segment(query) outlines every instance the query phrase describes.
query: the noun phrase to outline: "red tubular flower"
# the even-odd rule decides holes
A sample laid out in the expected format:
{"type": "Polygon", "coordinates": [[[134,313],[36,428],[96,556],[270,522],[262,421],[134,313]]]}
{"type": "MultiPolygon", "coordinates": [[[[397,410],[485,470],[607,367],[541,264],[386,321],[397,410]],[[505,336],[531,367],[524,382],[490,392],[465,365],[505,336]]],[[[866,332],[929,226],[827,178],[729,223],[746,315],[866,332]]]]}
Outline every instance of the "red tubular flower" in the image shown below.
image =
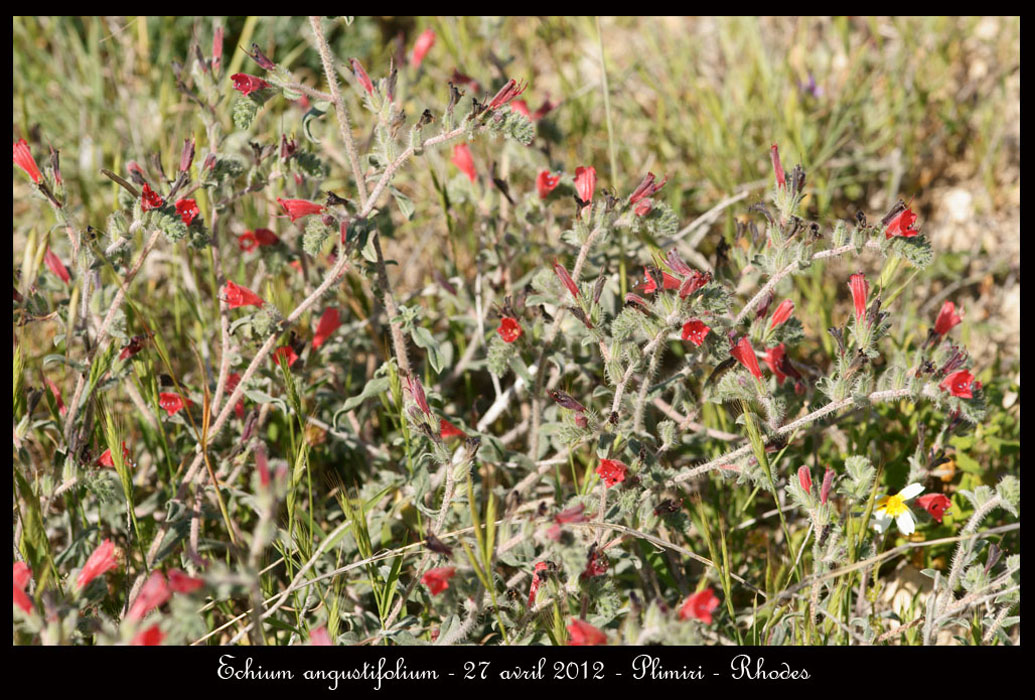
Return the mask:
{"type": "Polygon", "coordinates": [[[596,173],[595,168],[591,166],[585,167],[580,166],[576,168],[574,181],[577,194],[579,198],[585,205],[589,205],[593,198],[596,184],[596,173]]]}
{"type": "Polygon", "coordinates": [[[115,547],[110,539],[105,539],[92,553],[77,577],[77,588],[81,589],[98,576],[103,574],[117,565],[115,554],[115,547]]]}
{"type": "Polygon", "coordinates": [[[885,232],[887,239],[896,236],[908,238],[918,235],[919,231],[912,228],[917,216],[914,212],[907,208],[892,219],[889,223],[885,232]]]}
{"type": "Polygon", "coordinates": [[[527,83],[519,83],[514,79],[510,79],[494,96],[485,107],[490,111],[495,110],[505,105],[523,93],[527,87],[527,83]]]}
{"type": "Polygon", "coordinates": [[[960,309],[960,313],[956,313],[956,309],[955,304],[951,301],[945,301],[937,317],[934,328],[934,333],[939,336],[943,336],[962,321],[962,309],[960,309]]]}
{"type": "Polygon", "coordinates": [[[680,620],[696,619],[708,624],[712,624],[712,611],[718,607],[719,601],[710,587],[689,596],[680,609],[678,615],[680,620]]]}
{"type": "Polygon", "coordinates": [[[534,567],[534,570],[531,582],[528,604],[530,608],[534,606],[535,598],[538,590],[542,581],[538,572],[547,570],[548,566],[546,562],[537,562],[534,567]]]}
{"type": "Polygon", "coordinates": [[[595,471],[604,481],[608,489],[618,483],[624,481],[626,475],[627,469],[626,465],[620,461],[607,459],[601,459],[599,464],[595,471]]]}
{"type": "Polygon", "coordinates": [[[407,376],[405,380],[408,388],[414,401],[418,406],[426,415],[430,416],[431,412],[424,390],[419,378],[412,376],[407,376]]]}
{"type": "Polygon", "coordinates": [[[434,31],[429,28],[424,31],[416,40],[410,60],[410,64],[413,69],[418,69],[426,55],[435,43],[436,36],[434,31]]]}
{"type": "Polygon", "coordinates": [[[166,635],[161,631],[159,622],[136,634],[130,644],[136,646],[160,646],[166,635]]]}
{"type": "Polygon", "coordinates": [[[812,479],[811,474],[808,468],[804,465],[799,468],[797,473],[800,485],[803,491],[811,495],[812,479]]]}
{"type": "Polygon", "coordinates": [[[527,118],[532,119],[532,115],[525,100],[514,100],[510,105],[512,111],[522,114],[527,118]]]}
{"type": "Polygon", "coordinates": [[[368,94],[373,95],[374,87],[372,82],[359,60],[355,58],[350,58],[349,60],[351,69],[360,85],[365,89],[368,94]]]}
{"type": "Polygon", "coordinates": [[[341,326],[340,315],[338,309],[332,307],[325,310],[320,319],[313,340],[312,348],[317,349],[341,326]]]}
{"type": "Polygon", "coordinates": [[[324,210],[323,206],[306,200],[288,199],[277,198],[277,201],[282,207],[288,215],[291,221],[293,222],[302,217],[320,213],[324,210]]]}
{"type": "Polygon", "coordinates": [[[560,181],[560,175],[552,175],[548,170],[544,170],[539,173],[536,182],[539,198],[544,199],[556,188],[560,181]]]}
{"type": "Polygon", "coordinates": [[[230,308],[236,308],[244,306],[256,306],[261,307],[265,303],[260,297],[250,290],[236,284],[231,281],[227,281],[224,290],[224,296],[230,308]]]}
{"type": "Polygon", "coordinates": [[[781,385],[788,375],[782,370],[785,362],[785,347],[782,342],[780,345],[767,349],[764,361],[777,378],[778,384],[781,385]]]}
{"type": "Polygon", "coordinates": [[[289,368],[300,358],[291,346],[281,346],[275,350],[272,356],[274,362],[279,362],[279,358],[284,357],[286,360],[289,368]]]}
{"type": "Polygon", "coordinates": [[[48,387],[53,395],[60,415],[64,415],[67,414],[67,407],[64,405],[59,387],[48,377],[46,380],[48,387]]]}
{"type": "Polygon", "coordinates": [[[440,421],[440,436],[442,439],[446,439],[454,437],[465,437],[466,434],[447,420],[443,418],[440,421]]]}
{"type": "MultiPolygon", "coordinates": [[[[241,378],[239,373],[233,372],[227,378],[226,389],[228,393],[232,393],[236,388],[239,383],[241,378]]],[[[243,418],[244,414],[244,399],[240,398],[235,406],[235,415],[239,418],[243,418]]]]}
{"type": "Polygon", "coordinates": [[[567,627],[569,638],[568,644],[574,646],[583,646],[604,645],[607,641],[606,635],[599,629],[579,619],[573,618],[571,623],[567,627]]]}
{"type": "Polygon", "coordinates": [[[180,199],[175,204],[175,208],[178,215],[180,215],[182,220],[185,225],[190,226],[193,221],[200,213],[199,209],[194,199],[180,199]]]}
{"type": "Polygon", "coordinates": [[[942,523],[943,516],[947,509],[952,505],[950,499],[943,494],[939,493],[933,493],[918,497],[916,502],[929,513],[938,523],[942,523]]]}
{"type": "Polygon", "coordinates": [[[44,257],[44,261],[52,273],[59,278],[67,285],[70,281],[70,276],[68,271],[59,258],[48,248],[44,257]]]}
{"type": "MultiPolygon", "coordinates": [[[[658,290],[657,282],[647,267],[644,267],[644,282],[634,287],[634,291],[638,291],[647,294],[651,294],[658,290]]],[[[663,289],[672,290],[679,289],[682,283],[679,279],[666,272],[662,272],[663,289]]]]}
{"type": "Polygon", "coordinates": [[[866,310],[866,304],[869,292],[869,284],[864,275],[860,272],[850,276],[849,285],[852,295],[855,312],[857,321],[864,317],[866,310]]]}
{"type": "Polygon", "coordinates": [[[731,350],[730,354],[742,364],[757,379],[761,379],[762,376],[755,353],[747,336],[743,336],[731,350]]]}
{"type": "Polygon", "coordinates": [[[173,569],[168,572],[168,580],[170,589],[178,593],[187,594],[194,592],[204,586],[204,580],[190,576],[178,569],[173,569]]]}
{"type": "Polygon", "coordinates": [[[423,576],[421,580],[429,589],[432,595],[436,595],[449,588],[448,581],[455,575],[455,567],[439,567],[427,571],[423,576]]]}
{"type": "Polygon", "coordinates": [[[31,178],[34,183],[39,184],[42,180],[42,175],[32,155],[28,145],[25,139],[20,139],[13,144],[13,163],[19,167],[31,178]]]}
{"type": "Polygon", "coordinates": [[[310,630],[310,646],[330,646],[334,645],[325,626],[321,626],[310,630]]]}
{"type": "Polygon", "coordinates": [[[25,590],[32,576],[31,571],[27,564],[23,561],[16,561],[13,566],[13,603],[19,607],[26,613],[31,613],[33,607],[32,603],[25,590]]]}
{"type": "Polygon", "coordinates": [[[260,89],[272,87],[268,82],[256,76],[240,73],[231,76],[235,89],[242,93],[242,95],[247,96],[260,89]]]}
{"type": "Polygon", "coordinates": [[[132,337],[128,343],[123,347],[118,358],[120,361],[124,361],[130,357],[140,352],[143,348],[147,340],[147,337],[142,335],[138,335],[132,337]]]}
{"type": "Polygon", "coordinates": [[[579,295],[578,287],[567,271],[565,267],[555,260],[554,267],[555,272],[562,283],[568,290],[574,298],[578,299],[579,295]]]}
{"type": "Polygon", "coordinates": [[[786,180],[784,171],[780,159],[777,144],[772,144],[770,152],[772,164],[778,187],[783,188],[786,186],[786,180]]]}
{"type": "Polygon", "coordinates": [[[224,35],[224,30],[222,26],[217,26],[214,31],[212,49],[212,67],[214,73],[218,72],[220,68],[223,51],[224,35]]]}
{"type": "Polygon", "coordinates": [[[133,620],[140,620],[149,612],[163,604],[168,600],[172,592],[161,572],[154,571],[141,588],[139,593],[128,613],[127,618],[133,620]]]}
{"type": "Polygon", "coordinates": [[[828,500],[831,487],[833,483],[833,479],[835,474],[833,470],[827,467],[825,471],[823,480],[820,491],[820,500],[821,504],[826,504],[828,500]]]}
{"type": "Polygon", "coordinates": [[[791,316],[794,310],[794,302],[788,299],[786,299],[780,303],[774,312],[771,321],[770,328],[775,328],[786,322],[791,316]]]}
{"type": "Polygon", "coordinates": [[[506,343],[513,343],[523,334],[523,330],[517,319],[507,316],[501,318],[500,326],[497,328],[497,332],[506,343]]]}
{"type": "Polygon", "coordinates": [[[143,212],[162,207],[164,204],[164,200],[156,193],[151,188],[146,182],[142,184],[141,205],[143,212]]]}
{"type": "Polygon", "coordinates": [[[629,204],[635,204],[643,199],[651,197],[659,191],[667,182],[667,175],[664,180],[655,185],[655,175],[649,171],[630,196],[629,204]]]}
{"type": "MultiPolygon", "coordinates": [[[[98,466],[113,468],[114,463],[110,448],[104,451],[97,460],[98,466]]],[[[126,463],[129,459],[130,454],[124,441],[121,443],[123,463],[126,463]]]]}
{"type": "Polygon", "coordinates": [[[685,340],[689,339],[693,344],[699,347],[703,344],[705,338],[711,329],[702,321],[698,319],[691,319],[684,324],[682,330],[682,339],[685,340]]]}
{"type": "Polygon", "coordinates": [[[159,394],[159,405],[170,417],[184,408],[187,402],[179,394],[163,392],[159,394]]]}
{"type": "Polygon", "coordinates": [[[257,247],[258,245],[256,238],[253,232],[247,231],[239,236],[238,237],[238,245],[240,250],[244,252],[249,252],[257,247]]]}
{"type": "Polygon", "coordinates": [[[952,396],[969,399],[973,399],[972,388],[974,378],[969,370],[959,370],[948,375],[939,385],[941,389],[949,391],[952,396]]]}
{"type": "Polygon", "coordinates": [[[454,146],[451,162],[455,165],[466,175],[472,183],[476,180],[476,171],[472,155],[468,146],[465,142],[454,146]]]}

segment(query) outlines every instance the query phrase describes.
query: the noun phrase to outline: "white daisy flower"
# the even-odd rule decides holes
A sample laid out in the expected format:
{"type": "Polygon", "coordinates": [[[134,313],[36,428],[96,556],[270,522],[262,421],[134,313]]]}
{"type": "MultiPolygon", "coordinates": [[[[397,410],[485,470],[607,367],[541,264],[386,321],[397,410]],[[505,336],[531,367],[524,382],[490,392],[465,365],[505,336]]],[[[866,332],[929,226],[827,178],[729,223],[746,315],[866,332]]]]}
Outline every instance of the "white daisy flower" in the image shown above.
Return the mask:
{"type": "Polygon", "coordinates": [[[874,527],[878,533],[884,533],[894,521],[900,532],[904,535],[911,535],[915,530],[915,521],[906,501],[910,500],[924,491],[924,487],[918,483],[913,483],[904,488],[897,494],[890,496],[885,495],[878,498],[874,515],[874,527]]]}

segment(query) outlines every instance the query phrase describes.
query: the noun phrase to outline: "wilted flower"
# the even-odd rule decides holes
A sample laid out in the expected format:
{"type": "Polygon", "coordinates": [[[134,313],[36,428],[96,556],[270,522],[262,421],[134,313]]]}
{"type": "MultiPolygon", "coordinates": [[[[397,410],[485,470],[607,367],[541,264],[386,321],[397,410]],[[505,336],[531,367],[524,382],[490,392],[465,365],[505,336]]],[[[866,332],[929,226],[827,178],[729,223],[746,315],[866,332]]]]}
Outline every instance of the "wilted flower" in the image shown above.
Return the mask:
{"type": "Polygon", "coordinates": [[[415,43],[410,60],[410,64],[412,68],[417,69],[435,42],[436,36],[434,31],[429,28],[424,31],[418,38],[415,43]]]}
{"type": "Polygon", "coordinates": [[[702,321],[698,319],[692,319],[683,324],[681,339],[686,340],[688,339],[697,346],[701,346],[705,338],[711,329],[702,321]]]}
{"type": "Polygon", "coordinates": [[[606,644],[607,638],[603,632],[592,625],[579,619],[573,618],[571,623],[567,627],[569,638],[568,644],[574,646],[589,646],[606,644]]]}
{"type": "Polygon", "coordinates": [[[46,381],[49,388],[54,397],[56,405],[60,415],[65,415],[67,412],[67,407],[64,405],[59,387],[47,376],[46,381]]]}
{"type": "Polygon", "coordinates": [[[712,613],[719,605],[719,601],[710,587],[702,590],[689,596],[679,610],[678,617],[681,620],[696,619],[708,624],[712,623],[712,613]]]}
{"type": "Polygon", "coordinates": [[[530,608],[534,606],[535,598],[542,581],[539,575],[539,572],[548,570],[548,563],[540,561],[535,564],[529,592],[528,605],[530,608]]]}
{"type": "Polygon", "coordinates": [[[874,515],[874,527],[879,534],[885,532],[893,520],[903,535],[911,535],[915,529],[915,522],[911,512],[906,502],[921,493],[925,488],[917,482],[906,487],[896,495],[888,496],[882,496],[877,500],[874,515]]]}
{"type": "Polygon", "coordinates": [[[959,370],[948,375],[939,385],[941,389],[949,391],[952,396],[969,399],[973,399],[972,388],[974,378],[969,370],[959,370]]]}
{"type": "Polygon", "coordinates": [[[515,341],[522,335],[523,330],[517,319],[507,316],[501,318],[500,326],[497,328],[497,332],[506,343],[511,343],[515,341]]]}
{"type": "Polygon", "coordinates": [[[659,191],[667,182],[668,178],[667,176],[659,183],[655,184],[655,175],[649,171],[630,196],[629,204],[635,204],[641,200],[651,197],[659,191]]]}
{"type": "Polygon", "coordinates": [[[13,162],[25,172],[31,178],[33,182],[39,184],[42,180],[42,175],[33,157],[25,139],[20,139],[13,144],[13,162]]]}
{"type": "Polygon", "coordinates": [[[224,287],[224,296],[230,308],[236,308],[250,305],[259,307],[263,306],[264,302],[260,297],[250,290],[236,284],[231,281],[227,281],[224,287]]]}
{"type": "Polygon", "coordinates": [[[115,547],[110,539],[105,539],[92,553],[77,577],[77,588],[81,589],[98,576],[103,574],[117,565],[115,554],[115,547]]]}
{"type": "Polygon", "coordinates": [[[554,269],[556,274],[562,283],[576,300],[578,299],[579,295],[578,287],[567,271],[565,267],[555,260],[554,265],[554,269]]]}
{"type": "Polygon", "coordinates": [[[242,73],[238,73],[231,76],[235,89],[242,93],[242,95],[247,96],[260,89],[272,87],[268,82],[256,76],[242,73]]]}
{"type": "Polygon", "coordinates": [[[455,567],[439,567],[427,571],[423,576],[421,580],[429,589],[432,595],[436,595],[441,592],[449,588],[448,581],[455,575],[455,567]]]}
{"type": "Polygon", "coordinates": [[[431,411],[428,404],[424,390],[419,378],[412,376],[406,376],[405,380],[408,388],[414,401],[418,406],[426,415],[431,416],[431,411]]]}
{"type": "Polygon", "coordinates": [[[690,274],[683,281],[679,289],[679,295],[681,299],[684,299],[702,288],[712,280],[711,273],[692,270],[690,274]]]}
{"type": "Polygon", "coordinates": [[[560,181],[560,175],[552,175],[548,170],[543,170],[538,174],[536,182],[539,198],[544,199],[556,188],[560,181]]]}
{"type": "Polygon", "coordinates": [[[567,392],[556,390],[549,393],[552,400],[563,408],[581,413],[585,411],[585,407],[567,392]]]}
{"type": "Polygon", "coordinates": [[[486,106],[487,110],[494,110],[507,104],[525,91],[527,87],[527,83],[523,83],[519,84],[515,79],[510,79],[493,97],[486,106]]]}
{"type": "Polygon", "coordinates": [[[618,483],[624,481],[626,475],[627,469],[626,465],[620,461],[607,459],[601,459],[599,464],[595,471],[604,481],[607,487],[609,488],[618,483]]]}
{"type": "Polygon", "coordinates": [[[476,180],[476,172],[473,158],[468,145],[465,142],[454,146],[451,162],[455,165],[466,175],[472,183],[476,180]]]}

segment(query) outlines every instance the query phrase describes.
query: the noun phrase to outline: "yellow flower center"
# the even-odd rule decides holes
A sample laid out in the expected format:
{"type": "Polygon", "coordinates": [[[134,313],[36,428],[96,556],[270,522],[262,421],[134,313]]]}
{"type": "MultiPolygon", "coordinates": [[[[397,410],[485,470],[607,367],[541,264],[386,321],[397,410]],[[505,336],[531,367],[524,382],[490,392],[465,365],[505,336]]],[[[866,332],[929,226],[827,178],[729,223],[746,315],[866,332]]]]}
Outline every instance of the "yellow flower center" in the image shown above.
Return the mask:
{"type": "Polygon", "coordinates": [[[890,517],[896,518],[907,510],[905,500],[898,494],[891,496],[886,496],[880,499],[877,504],[878,508],[883,508],[890,517]]]}

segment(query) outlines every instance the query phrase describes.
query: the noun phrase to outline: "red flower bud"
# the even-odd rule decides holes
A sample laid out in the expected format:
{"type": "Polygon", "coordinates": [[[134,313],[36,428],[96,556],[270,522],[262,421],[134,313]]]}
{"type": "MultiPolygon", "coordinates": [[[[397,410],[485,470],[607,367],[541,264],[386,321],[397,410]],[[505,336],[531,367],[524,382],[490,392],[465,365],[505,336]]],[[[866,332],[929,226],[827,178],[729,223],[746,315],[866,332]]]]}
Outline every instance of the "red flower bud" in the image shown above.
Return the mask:
{"type": "Polygon", "coordinates": [[[52,273],[59,278],[67,285],[70,281],[70,274],[59,258],[48,248],[44,257],[44,261],[52,273]]]}
{"type": "Polygon", "coordinates": [[[786,186],[786,180],[784,171],[781,164],[777,144],[772,144],[770,153],[772,164],[778,187],[783,188],[786,186]]]}
{"type": "Polygon", "coordinates": [[[772,317],[770,328],[775,328],[786,322],[791,316],[794,310],[794,302],[788,299],[786,299],[779,304],[772,317]]]}
{"type": "Polygon", "coordinates": [[[761,380],[762,376],[755,353],[747,336],[743,336],[739,341],[731,350],[730,354],[742,364],[756,378],[761,380]]]}
{"type": "Polygon", "coordinates": [[[835,474],[833,470],[827,467],[825,471],[823,480],[820,491],[820,501],[822,505],[827,503],[835,474]]]}
{"type": "Polygon", "coordinates": [[[568,290],[574,298],[578,299],[579,295],[578,287],[567,271],[565,267],[555,260],[554,267],[555,272],[562,283],[568,290]]]}
{"type": "Polygon", "coordinates": [[[190,168],[195,155],[195,140],[191,138],[189,139],[184,139],[184,145],[181,153],[180,172],[187,172],[190,168]]]}
{"type": "Polygon", "coordinates": [[[161,572],[154,571],[141,588],[137,597],[130,609],[127,616],[129,620],[140,620],[150,611],[166,602],[170,597],[172,592],[169,588],[164,577],[161,572]]]}
{"type": "Polygon", "coordinates": [[[115,554],[115,547],[110,539],[105,539],[94,551],[90,556],[77,577],[77,588],[81,589],[98,576],[117,566],[115,554]]]}
{"type": "Polygon", "coordinates": [[[808,468],[804,465],[799,468],[797,473],[800,485],[803,491],[809,494],[811,494],[812,481],[811,474],[808,468]]]}
{"type": "Polygon", "coordinates": [[[410,60],[410,64],[413,69],[418,69],[426,55],[435,43],[436,36],[434,31],[429,28],[424,31],[416,40],[410,60]]]}
{"type": "Polygon", "coordinates": [[[374,91],[374,87],[372,82],[359,60],[355,58],[350,58],[349,60],[352,71],[360,85],[365,89],[368,94],[373,95],[374,91]]]}
{"type": "Polygon", "coordinates": [[[869,285],[864,275],[860,272],[850,276],[849,285],[852,295],[857,321],[864,317],[866,310],[866,304],[869,292],[869,285]]]}

